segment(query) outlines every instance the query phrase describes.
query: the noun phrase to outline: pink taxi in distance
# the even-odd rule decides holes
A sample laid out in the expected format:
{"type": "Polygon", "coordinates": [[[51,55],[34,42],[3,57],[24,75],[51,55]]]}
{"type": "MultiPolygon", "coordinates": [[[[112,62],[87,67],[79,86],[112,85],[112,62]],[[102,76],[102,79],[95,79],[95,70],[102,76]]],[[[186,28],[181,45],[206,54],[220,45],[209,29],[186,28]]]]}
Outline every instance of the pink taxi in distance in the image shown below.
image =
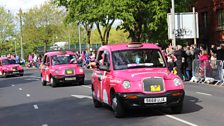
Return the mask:
{"type": "Polygon", "coordinates": [[[0,59],[0,76],[5,77],[12,75],[16,75],[23,76],[24,72],[23,67],[18,64],[16,64],[16,60],[12,58],[2,57],[0,59]]]}
{"type": "Polygon", "coordinates": [[[84,84],[84,80],[85,76],[83,68],[80,67],[77,63],[76,57],[74,52],[68,51],[55,51],[53,52],[48,52],[44,54],[44,57],[43,62],[40,69],[41,73],[41,77],[42,85],[44,86],[48,84],[52,86],[53,87],[55,87],[60,84],[66,84],[64,83],[75,84],[84,84]]]}
{"type": "Polygon", "coordinates": [[[157,107],[165,107],[170,108],[173,113],[181,113],[182,111],[184,95],[185,95],[183,82],[178,76],[168,71],[167,64],[163,55],[160,48],[156,45],[147,43],[134,43],[122,44],[106,45],[99,48],[97,53],[96,64],[93,71],[92,76],[92,92],[93,102],[95,107],[99,107],[103,104],[107,104],[112,107],[115,117],[121,117],[125,116],[125,112],[130,109],[134,108],[157,107]]]}

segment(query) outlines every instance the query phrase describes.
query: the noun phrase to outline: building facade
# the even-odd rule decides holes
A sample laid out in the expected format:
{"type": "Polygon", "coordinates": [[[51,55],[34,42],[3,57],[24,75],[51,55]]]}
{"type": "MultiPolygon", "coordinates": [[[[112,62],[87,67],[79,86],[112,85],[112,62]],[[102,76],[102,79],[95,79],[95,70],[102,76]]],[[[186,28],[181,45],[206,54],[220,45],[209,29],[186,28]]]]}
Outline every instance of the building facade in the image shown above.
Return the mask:
{"type": "Polygon", "coordinates": [[[197,0],[195,4],[195,9],[197,13],[198,11],[199,25],[199,32],[200,36],[198,42],[205,45],[209,46],[212,44],[218,45],[222,43],[224,43],[224,0],[197,0]]]}

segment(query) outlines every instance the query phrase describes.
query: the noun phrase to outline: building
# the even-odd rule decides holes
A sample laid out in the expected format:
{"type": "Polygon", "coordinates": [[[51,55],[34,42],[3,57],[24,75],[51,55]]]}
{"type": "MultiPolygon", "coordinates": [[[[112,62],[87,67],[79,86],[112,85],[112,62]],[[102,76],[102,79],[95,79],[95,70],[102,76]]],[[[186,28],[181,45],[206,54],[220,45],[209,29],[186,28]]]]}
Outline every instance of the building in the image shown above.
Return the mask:
{"type": "Polygon", "coordinates": [[[195,9],[197,13],[198,11],[199,25],[199,32],[200,36],[198,42],[205,45],[209,46],[212,44],[219,45],[220,43],[224,43],[224,0],[196,0],[195,5],[195,9]]]}

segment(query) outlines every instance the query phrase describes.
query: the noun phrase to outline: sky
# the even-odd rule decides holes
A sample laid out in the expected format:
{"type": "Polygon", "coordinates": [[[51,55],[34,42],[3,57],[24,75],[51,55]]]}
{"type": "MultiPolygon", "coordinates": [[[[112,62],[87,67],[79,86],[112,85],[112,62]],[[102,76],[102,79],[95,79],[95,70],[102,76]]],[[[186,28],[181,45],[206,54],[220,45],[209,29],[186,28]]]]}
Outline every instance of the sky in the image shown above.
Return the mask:
{"type": "Polygon", "coordinates": [[[7,9],[13,12],[13,13],[17,13],[20,8],[24,11],[26,11],[33,7],[38,6],[42,4],[46,1],[49,1],[47,0],[0,0],[0,6],[3,6],[7,9]]]}

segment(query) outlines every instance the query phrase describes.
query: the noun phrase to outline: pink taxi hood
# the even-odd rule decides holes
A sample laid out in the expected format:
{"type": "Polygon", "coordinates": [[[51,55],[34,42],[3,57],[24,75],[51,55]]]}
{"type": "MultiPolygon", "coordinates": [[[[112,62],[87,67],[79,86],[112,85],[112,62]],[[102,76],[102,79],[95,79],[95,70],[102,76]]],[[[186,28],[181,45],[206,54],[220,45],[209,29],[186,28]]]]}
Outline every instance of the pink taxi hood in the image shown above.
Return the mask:
{"type": "Polygon", "coordinates": [[[135,81],[139,81],[143,79],[141,78],[152,77],[159,77],[166,78],[170,75],[169,73],[171,72],[168,72],[167,68],[142,68],[140,69],[131,69],[123,70],[115,71],[114,74],[116,77],[126,80],[135,81]]]}
{"type": "Polygon", "coordinates": [[[55,65],[51,67],[54,69],[62,69],[73,68],[77,68],[78,66],[78,64],[64,64],[62,65],[55,65]]]}

